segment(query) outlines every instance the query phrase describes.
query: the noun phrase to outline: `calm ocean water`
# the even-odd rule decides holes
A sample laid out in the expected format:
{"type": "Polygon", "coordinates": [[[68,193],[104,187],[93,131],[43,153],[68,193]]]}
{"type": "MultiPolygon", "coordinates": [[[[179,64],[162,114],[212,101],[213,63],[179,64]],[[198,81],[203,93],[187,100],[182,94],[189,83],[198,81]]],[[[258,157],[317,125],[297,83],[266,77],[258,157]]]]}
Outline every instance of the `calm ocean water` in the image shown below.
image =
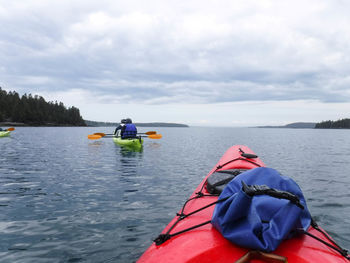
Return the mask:
{"type": "Polygon", "coordinates": [[[175,214],[208,172],[231,145],[240,144],[249,146],[267,165],[294,179],[301,187],[307,200],[309,209],[320,225],[345,248],[350,248],[350,130],[277,129],[239,128],[139,128],[139,131],[155,130],[164,135],[162,140],[145,139],[142,152],[131,152],[117,146],[108,138],[89,142],[86,135],[96,132],[112,132],[114,128],[51,128],[17,127],[10,137],[0,139],[0,262],[133,262],[139,257],[175,214]]]}

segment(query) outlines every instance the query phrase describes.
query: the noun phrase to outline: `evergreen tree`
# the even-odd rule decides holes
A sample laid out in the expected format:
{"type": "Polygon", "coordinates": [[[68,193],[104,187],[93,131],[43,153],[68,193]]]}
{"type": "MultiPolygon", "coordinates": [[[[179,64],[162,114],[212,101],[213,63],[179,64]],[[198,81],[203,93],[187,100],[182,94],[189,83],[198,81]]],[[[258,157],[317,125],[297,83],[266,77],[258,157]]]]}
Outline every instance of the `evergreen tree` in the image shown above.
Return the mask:
{"type": "Polygon", "coordinates": [[[341,119],[337,121],[332,121],[330,120],[321,122],[316,124],[315,127],[315,128],[324,129],[350,129],[350,119],[341,119]]]}
{"type": "Polygon", "coordinates": [[[0,86],[0,121],[4,121],[21,122],[32,125],[63,125],[82,126],[86,126],[85,122],[80,114],[79,109],[72,107],[67,109],[62,102],[46,102],[44,98],[38,95],[26,94],[20,97],[17,92],[5,92],[0,86]]]}

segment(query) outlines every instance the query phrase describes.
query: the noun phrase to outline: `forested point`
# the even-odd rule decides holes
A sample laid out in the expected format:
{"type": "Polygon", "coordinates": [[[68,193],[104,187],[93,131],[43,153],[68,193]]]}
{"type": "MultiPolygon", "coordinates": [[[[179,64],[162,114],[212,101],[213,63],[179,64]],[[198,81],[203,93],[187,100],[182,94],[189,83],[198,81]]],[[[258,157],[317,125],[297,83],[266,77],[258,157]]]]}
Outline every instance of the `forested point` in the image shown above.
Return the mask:
{"type": "Polygon", "coordinates": [[[78,108],[74,107],[66,108],[62,102],[46,102],[44,98],[38,95],[24,94],[21,98],[18,93],[14,91],[7,92],[0,87],[0,122],[7,122],[22,123],[28,125],[72,126],[86,126],[85,122],[81,116],[78,108]]]}
{"type": "Polygon", "coordinates": [[[350,129],[350,119],[341,119],[337,121],[332,121],[330,120],[321,122],[316,124],[315,127],[315,128],[324,129],[350,129]]]}

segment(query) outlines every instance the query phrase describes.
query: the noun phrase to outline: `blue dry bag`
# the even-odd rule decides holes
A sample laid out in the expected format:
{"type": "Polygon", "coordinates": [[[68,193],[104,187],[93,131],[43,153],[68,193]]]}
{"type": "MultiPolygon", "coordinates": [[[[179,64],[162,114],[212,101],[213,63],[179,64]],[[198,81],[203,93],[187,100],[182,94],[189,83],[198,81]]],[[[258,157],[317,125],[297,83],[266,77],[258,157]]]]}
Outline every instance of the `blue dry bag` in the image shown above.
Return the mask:
{"type": "Polygon", "coordinates": [[[216,204],[212,219],[213,226],[221,232],[224,237],[237,245],[253,249],[269,252],[274,251],[283,240],[292,237],[293,230],[302,228],[306,231],[310,225],[311,221],[311,217],[306,205],[305,199],[298,185],[290,178],[280,175],[276,170],[269,168],[262,167],[253,169],[238,175],[225,187],[219,198],[224,201],[216,204]]]}

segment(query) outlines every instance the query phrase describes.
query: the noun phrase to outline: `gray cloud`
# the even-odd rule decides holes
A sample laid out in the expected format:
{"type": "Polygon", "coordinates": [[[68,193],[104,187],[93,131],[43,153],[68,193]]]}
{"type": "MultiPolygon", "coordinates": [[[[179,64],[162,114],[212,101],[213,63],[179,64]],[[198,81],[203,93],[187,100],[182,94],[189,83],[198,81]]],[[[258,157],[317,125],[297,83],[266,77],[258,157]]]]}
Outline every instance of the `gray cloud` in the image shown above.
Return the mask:
{"type": "Polygon", "coordinates": [[[4,26],[0,32],[0,67],[1,87],[27,92],[69,91],[75,88],[91,92],[97,101],[112,103],[123,102],[153,104],[182,103],[212,103],[241,101],[296,100],[316,100],[326,102],[349,102],[350,35],[348,10],[350,3],[338,1],[311,1],[307,3],[300,1],[262,1],[258,3],[248,3],[244,1],[224,1],[221,5],[196,1],[184,5],[161,1],[140,2],[104,1],[98,4],[87,1],[61,1],[53,3],[45,1],[14,1],[10,3],[0,0],[0,23],[4,26]]]}

